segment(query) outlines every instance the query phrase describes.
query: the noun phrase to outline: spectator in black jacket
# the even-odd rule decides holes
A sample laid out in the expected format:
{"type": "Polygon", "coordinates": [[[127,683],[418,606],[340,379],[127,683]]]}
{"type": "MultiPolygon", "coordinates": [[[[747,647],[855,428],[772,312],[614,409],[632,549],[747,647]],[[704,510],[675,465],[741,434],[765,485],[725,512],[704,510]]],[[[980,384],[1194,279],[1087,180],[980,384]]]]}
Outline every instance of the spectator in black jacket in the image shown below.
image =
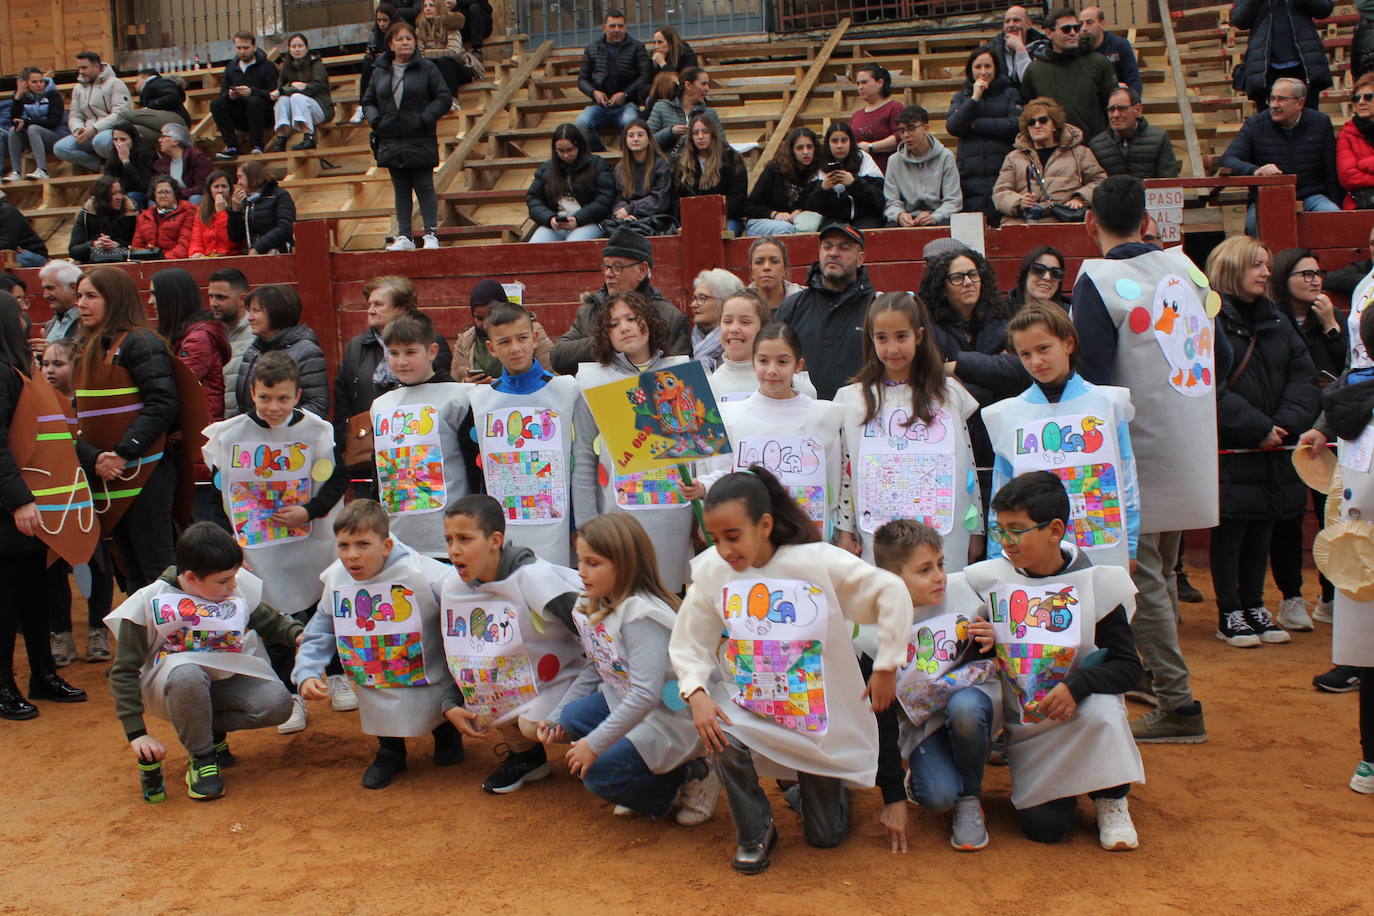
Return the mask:
{"type": "Polygon", "coordinates": [[[1057,248],[1047,245],[1040,245],[1028,251],[1021,262],[1015,287],[1006,294],[1008,316],[1027,306],[1043,306],[1056,305],[1069,312],[1070,299],[1063,289],[1066,266],[1065,258],[1057,248]]]}
{"type": "Polygon", "coordinates": [[[803,202],[816,171],[816,155],[821,146],[820,138],[809,127],[799,127],[792,130],[786,141],[760,175],[748,197],[746,211],[747,218],[746,234],[752,236],[774,236],[792,234],[806,229],[798,227],[799,220],[804,228],[809,218],[812,228],[819,228],[819,215],[814,213],[807,217],[803,202]]]}
{"type": "Polygon", "coordinates": [[[1022,76],[1032,60],[1031,50],[1049,43],[1046,36],[1032,26],[1027,10],[1021,6],[1014,5],[1005,10],[1003,31],[989,40],[986,45],[991,49],[999,64],[999,72],[1003,73],[1011,85],[1019,88],[1022,76]]]}
{"type": "Polygon", "coordinates": [[[1108,176],[1124,174],[1143,179],[1176,177],[1179,173],[1180,165],[1167,132],[1151,125],[1144,119],[1140,96],[1133,89],[1119,88],[1110,96],[1107,108],[1108,128],[1088,140],[1089,147],[1108,176]]]}
{"type": "Polygon", "coordinates": [[[622,137],[621,147],[624,152],[614,172],[617,188],[617,198],[610,215],[619,220],[639,220],[657,218],[660,226],[666,227],[665,221],[671,221],[673,206],[671,165],[651,136],[647,124],[639,119],[626,127],[622,137]]]}
{"type": "Polygon", "coordinates": [[[842,222],[860,229],[881,228],[886,224],[885,209],[884,175],[870,155],[859,148],[852,129],[846,121],[833,122],[826,132],[817,157],[818,171],[808,186],[801,208],[821,214],[822,219],[842,222]]]}
{"type": "Polygon", "coordinates": [[[537,170],[526,196],[528,213],[536,228],[530,241],[536,243],[598,239],[604,236],[599,223],[609,216],[616,197],[616,180],[606,160],[589,152],[586,135],[574,124],[562,124],[555,129],[552,141],[552,154],[537,170]]]}
{"type": "Polygon", "coordinates": [[[149,202],[147,191],[153,175],[154,152],[149,142],[141,132],[130,124],[121,122],[112,128],[111,136],[112,148],[109,157],[105,160],[104,173],[119,180],[127,195],[141,211],[149,202]]]}
{"type": "Polygon", "coordinates": [[[1021,108],[1019,88],[1007,78],[1001,58],[989,47],[980,47],[971,52],[965,66],[966,79],[963,88],[953,97],[946,118],[946,128],[958,141],[956,155],[963,199],[963,210],[967,212],[983,212],[995,226],[1001,218],[992,201],[992,190],[1007,154],[1011,151],[1018,131],[1021,108]]]}
{"type": "Polygon", "coordinates": [[[245,245],[250,254],[288,253],[294,246],[294,223],[296,219],[296,209],[291,193],[280,188],[261,163],[256,161],[244,164],[239,170],[239,176],[231,198],[227,227],[230,240],[245,245]]]}
{"type": "Polygon", "coordinates": [[[489,0],[448,0],[448,6],[451,11],[461,14],[465,20],[462,30],[463,40],[471,51],[481,58],[484,41],[491,36],[494,26],[494,12],[489,0]]]}
{"type": "Polygon", "coordinates": [[[1136,56],[1130,42],[1125,38],[1107,31],[1105,25],[1105,15],[1099,6],[1088,6],[1080,12],[1079,17],[1083,35],[1092,49],[1109,60],[1113,65],[1119,85],[1135,92],[1138,97],[1143,93],[1143,85],[1136,56]]]}
{"type": "Polygon", "coordinates": [[[666,70],[680,73],[689,68],[699,66],[698,58],[690,46],[673,26],[662,26],[654,32],[652,38],[652,50],[650,54],[650,80],[666,70]]]}
{"type": "Polygon", "coordinates": [[[301,407],[325,419],[329,418],[329,388],[326,362],[315,333],[309,326],[301,325],[302,305],[296,289],[283,285],[264,285],[250,292],[245,300],[245,312],[254,337],[244,353],[235,384],[236,403],[241,406],[252,405],[251,385],[254,364],[263,353],[282,349],[295,361],[300,371],[301,407]]]}
{"type": "Polygon", "coordinates": [[[121,248],[126,249],[122,260],[127,258],[127,249],[133,238],[136,224],[137,210],[127,196],[119,180],[109,175],[102,175],[95,181],[89,196],[76,215],[69,243],[69,256],[78,262],[87,263],[93,261],[93,252],[98,249],[106,254],[101,257],[111,257],[121,248]]]}
{"type": "Polygon", "coordinates": [[[20,77],[20,83],[10,110],[11,126],[7,138],[11,169],[4,177],[4,181],[17,180],[21,177],[23,149],[26,141],[34,157],[36,168],[25,177],[34,180],[44,180],[49,176],[46,170],[47,152],[57,141],[70,133],[65,114],[62,97],[54,81],[48,78],[37,67],[26,67],[20,77]]]}
{"type": "Polygon", "coordinates": [[[1371,228],[1365,249],[1368,257],[1350,262],[1343,267],[1332,271],[1325,276],[1324,288],[1328,291],[1349,297],[1360,281],[1374,269],[1374,227],[1371,228]]]}
{"type": "Polygon", "coordinates": [[[361,123],[365,119],[362,101],[366,96],[374,70],[375,60],[388,50],[386,42],[386,35],[392,23],[401,19],[401,15],[394,3],[384,2],[378,4],[374,13],[373,27],[363,52],[362,70],[360,74],[358,95],[359,103],[349,123],[361,123]]]}
{"type": "Polygon", "coordinates": [[[725,197],[728,229],[738,235],[743,232],[748,190],[748,177],[742,158],[725,143],[714,118],[699,114],[689,121],[688,142],[683,145],[673,163],[674,193],[679,202],[686,196],[721,195],[725,197]]]}
{"type": "MultiPolygon", "coordinates": [[[[1274,83],[1267,110],[1248,117],[1222,157],[1221,165],[1237,175],[1268,176],[1291,173],[1297,177],[1296,195],[1306,211],[1326,212],[1339,210],[1343,194],[1338,182],[1335,154],[1335,134],[1330,119],[1325,113],[1303,107],[1308,89],[1300,80],[1282,77],[1274,83]]],[[[1246,234],[1257,235],[1255,205],[1252,201],[1246,218],[1246,234]]]]}
{"type": "Polygon", "coordinates": [[[617,9],[609,9],[603,20],[603,35],[587,46],[582,56],[578,82],[579,89],[594,102],[576,118],[576,124],[587,132],[594,150],[603,149],[598,132],[609,129],[620,130],[639,117],[638,104],[647,91],[650,80],[650,58],[643,44],[628,35],[625,13],[617,9]]]}
{"type": "Polygon", "coordinates": [[[1286,76],[1307,84],[1309,91],[1303,102],[1308,108],[1317,109],[1321,91],[1332,86],[1332,76],[1323,40],[1312,20],[1330,16],[1334,6],[1333,0],[1234,0],[1229,20],[1232,27],[1250,31],[1243,63],[1234,72],[1233,85],[1236,90],[1244,93],[1259,107],[1267,102],[1277,80],[1286,76]]]}
{"type": "Polygon", "coordinates": [[[210,110],[226,147],[214,157],[222,161],[232,160],[240,154],[238,132],[245,131],[253,154],[262,153],[264,131],[272,124],[272,102],[270,95],[277,87],[279,73],[262,49],[257,46],[256,36],[246,30],[234,34],[235,57],[225,67],[220,96],[210,102],[210,110]]]}
{"type": "Polygon", "coordinates": [[[146,139],[155,142],[163,127],[168,124],[177,124],[188,128],[192,125],[190,115],[185,106],[186,94],[184,84],[180,78],[163,76],[152,66],[139,71],[135,86],[140,107],[126,112],[125,119],[139,129],[146,139]]]}
{"type": "Polygon", "coordinates": [[[0,195],[0,251],[13,251],[19,266],[31,268],[44,266],[48,261],[46,245],[43,240],[39,237],[20,210],[0,195]]]}

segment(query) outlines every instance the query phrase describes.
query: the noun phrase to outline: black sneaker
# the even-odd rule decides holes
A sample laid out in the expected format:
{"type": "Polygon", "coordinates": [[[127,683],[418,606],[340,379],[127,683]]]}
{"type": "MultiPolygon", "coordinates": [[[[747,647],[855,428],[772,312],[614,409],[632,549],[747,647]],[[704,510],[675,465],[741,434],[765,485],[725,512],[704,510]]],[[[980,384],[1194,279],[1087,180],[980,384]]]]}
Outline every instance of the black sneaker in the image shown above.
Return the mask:
{"type": "Polygon", "coordinates": [[[1177,592],[1179,601],[1183,603],[1203,603],[1204,597],[1200,591],[1189,582],[1186,573],[1180,572],[1176,576],[1177,582],[1177,592]]]}
{"type": "Polygon", "coordinates": [[[269,151],[275,153],[279,153],[286,150],[288,139],[286,136],[278,135],[272,142],[269,147],[269,151]]]}
{"type": "Polygon", "coordinates": [[[404,755],[398,755],[386,749],[379,751],[370,765],[364,772],[361,781],[363,787],[369,789],[379,789],[384,788],[392,782],[395,776],[407,769],[407,762],[404,755]]]}
{"type": "Polygon", "coordinates": [[[1358,668],[1353,666],[1339,665],[1325,673],[1314,677],[1312,682],[1315,687],[1325,692],[1336,693],[1352,692],[1359,689],[1361,685],[1361,679],[1358,668]]]}
{"type": "Polygon", "coordinates": [[[221,733],[214,734],[215,748],[215,755],[220,769],[224,769],[232,767],[237,763],[237,759],[232,752],[229,747],[226,734],[221,733]]]}
{"type": "Polygon", "coordinates": [[[1244,610],[1247,623],[1263,643],[1270,644],[1284,644],[1291,642],[1291,636],[1288,632],[1276,624],[1265,608],[1257,607],[1244,610]]]}
{"type": "Polygon", "coordinates": [[[220,774],[220,769],[216,756],[192,757],[188,762],[185,779],[189,798],[196,800],[212,800],[222,797],[225,792],[224,782],[220,774]]]}
{"type": "Polygon", "coordinates": [[[236,148],[230,147],[215,154],[214,160],[222,162],[235,160],[239,156],[239,152],[236,148]]]}
{"type": "Polygon", "coordinates": [[[1231,646],[1241,648],[1249,648],[1258,647],[1261,643],[1260,637],[1251,626],[1247,620],[1247,612],[1238,609],[1220,614],[1216,636],[1231,646]]]}
{"type": "Polygon", "coordinates": [[[447,766],[459,764],[465,759],[465,751],[461,735],[453,728],[453,734],[449,735],[443,732],[435,735],[435,745],[433,755],[433,762],[435,766],[447,766]]]}
{"type": "Polygon", "coordinates": [[[483,791],[495,794],[507,794],[517,791],[528,781],[543,779],[552,774],[543,745],[537,745],[526,752],[514,752],[507,744],[498,744],[495,749],[496,754],[503,758],[497,769],[487,778],[482,787],[483,791]]]}

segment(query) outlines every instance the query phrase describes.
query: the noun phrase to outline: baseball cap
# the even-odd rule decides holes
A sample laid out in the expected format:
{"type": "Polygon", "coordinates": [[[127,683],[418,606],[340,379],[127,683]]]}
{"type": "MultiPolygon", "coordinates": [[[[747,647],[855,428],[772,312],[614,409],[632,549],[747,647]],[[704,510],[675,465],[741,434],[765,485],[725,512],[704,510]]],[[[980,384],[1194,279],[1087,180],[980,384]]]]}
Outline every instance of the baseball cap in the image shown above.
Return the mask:
{"type": "Polygon", "coordinates": [[[819,238],[823,239],[828,233],[840,233],[850,240],[858,244],[862,250],[865,246],[865,238],[862,231],[842,221],[829,221],[822,225],[819,231],[819,238]]]}

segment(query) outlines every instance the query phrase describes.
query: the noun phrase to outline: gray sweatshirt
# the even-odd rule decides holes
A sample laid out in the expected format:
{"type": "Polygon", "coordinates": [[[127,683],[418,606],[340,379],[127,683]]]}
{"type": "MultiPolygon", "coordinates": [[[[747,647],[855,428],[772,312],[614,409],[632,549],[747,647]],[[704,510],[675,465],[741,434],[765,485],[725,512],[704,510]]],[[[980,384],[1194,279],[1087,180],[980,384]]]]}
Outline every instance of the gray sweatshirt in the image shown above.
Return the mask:
{"type": "Polygon", "coordinates": [[[943,225],[948,224],[951,216],[962,208],[963,200],[958,170],[954,154],[942,145],[934,136],[929,136],[930,147],[925,154],[918,156],[910,152],[904,143],[889,157],[884,184],[884,192],[886,201],[885,216],[889,222],[895,223],[902,212],[930,211],[936,224],[943,225]]]}

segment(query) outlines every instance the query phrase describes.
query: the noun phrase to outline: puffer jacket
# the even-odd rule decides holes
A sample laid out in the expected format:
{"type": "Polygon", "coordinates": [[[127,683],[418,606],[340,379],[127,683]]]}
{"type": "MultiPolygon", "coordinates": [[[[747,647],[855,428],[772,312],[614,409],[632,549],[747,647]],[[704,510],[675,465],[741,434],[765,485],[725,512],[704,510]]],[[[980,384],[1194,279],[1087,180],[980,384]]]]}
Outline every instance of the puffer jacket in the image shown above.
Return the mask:
{"type": "Polygon", "coordinates": [[[263,353],[274,350],[282,350],[293,359],[300,371],[301,407],[327,420],[329,416],[329,388],[326,362],[315,332],[308,326],[296,325],[277,332],[268,341],[255,336],[244,353],[235,385],[236,402],[243,410],[252,405],[251,382],[254,364],[263,353]]]}
{"type": "Polygon", "coordinates": [[[95,80],[88,82],[79,79],[72,91],[71,104],[68,110],[68,127],[73,132],[88,126],[101,130],[112,128],[132,107],[131,96],[127,86],[116,75],[109,63],[103,63],[101,71],[95,80]]]}
{"type": "Polygon", "coordinates": [[[403,73],[404,86],[400,106],[395,103],[393,92],[392,53],[388,51],[377,58],[363,101],[364,115],[373,132],[376,163],[383,168],[435,168],[439,163],[436,124],[450,109],[453,98],[437,66],[417,53],[407,64],[403,73]]]}
{"type": "Polygon", "coordinates": [[[999,75],[987,88],[979,100],[972,99],[972,81],[966,80],[964,88],[953,96],[946,118],[946,126],[949,132],[958,139],[956,158],[961,184],[964,211],[993,213],[992,192],[999,172],[1018,134],[1021,109],[1019,89],[1004,76],[999,75]]]}
{"type": "Polygon", "coordinates": [[[289,252],[294,245],[294,225],[296,214],[294,201],[290,193],[279,188],[275,179],[269,179],[261,189],[257,198],[245,201],[243,210],[228,209],[228,238],[261,254],[274,251],[289,252]]]}
{"type": "Polygon", "coordinates": [[[1291,34],[1293,44],[1302,63],[1309,96],[1333,86],[1328,58],[1322,38],[1312,20],[1330,17],[1334,6],[1333,0],[1235,0],[1230,15],[1230,23],[1234,28],[1250,30],[1244,60],[1233,72],[1233,87],[1255,101],[1263,102],[1269,94],[1268,71],[1274,61],[1275,17],[1283,17],[1282,31],[1291,34]]]}
{"type": "Polygon", "coordinates": [[[1304,108],[1296,125],[1290,131],[1279,127],[1267,110],[1248,117],[1222,157],[1221,164],[1237,175],[1250,176],[1262,165],[1272,163],[1280,167],[1283,173],[1295,175],[1297,179],[1296,196],[1300,199],[1319,193],[1337,203],[1343,198],[1337,174],[1334,131],[1330,119],[1324,112],[1304,108]]]}
{"type": "MultiPolygon", "coordinates": [[[[1275,425],[1289,432],[1284,444],[1293,445],[1300,434],[1310,428],[1319,411],[1319,396],[1314,364],[1306,343],[1292,322],[1266,296],[1248,303],[1226,294],[1218,321],[1218,331],[1227,337],[1239,369],[1253,338],[1256,347],[1236,380],[1219,388],[1217,408],[1218,444],[1221,449],[1255,449],[1275,425]]],[[[1296,475],[1287,451],[1221,455],[1220,464],[1221,517],[1228,519],[1265,519],[1295,517],[1303,512],[1307,502],[1307,488],[1296,475]]]]}
{"type": "Polygon", "coordinates": [[[1374,143],[1360,130],[1355,117],[1351,117],[1336,136],[1336,164],[1340,185],[1346,193],[1342,209],[1355,209],[1355,203],[1349,192],[1362,189],[1374,188],[1374,143]]]}
{"type": "Polygon", "coordinates": [[[39,126],[52,130],[57,130],[65,125],[63,97],[51,78],[47,78],[42,95],[36,97],[30,94],[27,89],[21,89],[16,95],[11,111],[11,118],[22,121],[21,130],[30,126],[39,126]]]}
{"type": "MultiPolygon", "coordinates": [[[[1031,184],[1028,170],[1032,168],[1039,172],[1049,199],[1043,202],[1065,204],[1074,196],[1090,204],[1093,191],[1106,177],[1106,173],[1083,141],[1082,131],[1071,123],[1060,128],[1058,145],[1043,168],[1035,150],[1024,132],[1018,136],[999,173],[993,192],[993,200],[998,211],[1008,218],[1023,222],[1020,195],[1026,191],[1038,197],[1043,197],[1039,182],[1031,184]]],[[[1056,221],[1048,212],[1038,220],[1044,222],[1056,221]]]]}
{"type": "Polygon", "coordinates": [[[840,387],[847,384],[862,366],[862,328],[865,315],[876,293],[865,267],[860,267],[853,282],[843,290],[834,291],[826,287],[818,262],[811,265],[806,288],[783,301],[773,318],[776,322],[791,325],[800,338],[804,358],[819,399],[831,400],[840,387]]]}
{"type": "Polygon", "coordinates": [[[652,60],[644,45],[635,38],[628,36],[618,46],[617,71],[613,79],[609,71],[609,41],[601,34],[585,48],[581,59],[578,82],[579,90],[589,98],[594,98],[593,91],[600,90],[612,95],[616,92],[624,92],[628,101],[637,103],[643,100],[648,91],[652,60]]]}
{"type": "Polygon", "coordinates": [[[128,247],[131,243],[136,229],[137,210],[131,200],[126,197],[121,212],[114,214],[97,207],[93,200],[88,199],[78,212],[74,222],[69,244],[69,255],[72,259],[82,263],[90,262],[93,241],[103,234],[115,240],[119,245],[128,247]]]}
{"type": "MultiPolygon", "coordinates": [[[[176,431],[180,412],[180,400],[171,362],[171,353],[162,338],[149,328],[136,328],[126,334],[112,360],[113,364],[126,368],[142,398],[143,406],[113,451],[122,458],[129,460],[145,456],[159,436],[176,431]]],[[[77,453],[90,473],[102,449],[77,439],[77,453]]],[[[102,354],[115,344],[114,338],[106,338],[99,343],[102,354]]]]}
{"type": "Polygon", "coordinates": [[[164,259],[181,259],[189,256],[194,224],[198,218],[195,207],[182,199],[173,210],[164,214],[154,206],[150,206],[139,212],[131,247],[137,249],[160,248],[164,259]]]}
{"type": "Polygon", "coordinates": [[[174,112],[179,116],[187,127],[192,126],[191,117],[185,106],[186,94],[184,82],[178,77],[158,75],[150,78],[139,92],[141,106],[146,109],[174,112]]]}
{"type": "Polygon", "coordinates": [[[1089,147],[1108,176],[1127,175],[1142,179],[1175,177],[1179,174],[1180,164],[1174,152],[1169,136],[1164,130],[1151,126],[1142,116],[1129,139],[1124,140],[1110,127],[1090,139],[1089,147]]]}
{"type": "Polygon", "coordinates": [[[538,226],[548,227],[552,219],[559,214],[559,199],[570,193],[581,207],[572,215],[579,227],[596,224],[608,217],[617,194],[616,178],[608,162],[604,158],[584,152],[571,166],[564,169],[562,161],[555,156],[540,165],[526,194],[526,200],[529,217],[538,226]]]}
{"type": "Polygon", "coordinates": [[[803,210],[819,213],[823,220],[839,220],[860,228],[882,228],[885,218],[884,175],[871,155],[859,149],[860,166],[853,173],[856,179],[847,187],[840,185],[827,189],[823,187],[824,173],[817,172],[808,184],[801,206],[803,210]]]}
{"type": "Polygon", "coordinates": [[[224,419],[225,398],[223,369],[232,354],[225,326],[222,322],[208,317],[190,323],[172,344],[172,349],[199,380],[205,393],[211,422],[224,419]]]}
{"type": "Polygon", "coordinates": [[[665,155],[672,159],[686,140],[687,134],[677,135],[673,134],[673,127],[680,125],[687,126],[692,118],[701,115],[714,122],[723,142],[729,142],[722,124],[716,111],[704,103],[696,105],[690,112],[686,111],[680,99],[662,99],[655,103],[647,122],[648,131],[665,155]]]}
{"type": "Polygon", "coordinates": [[[297,61],[288,54],[283,58],[280,68],[277,89],[284,96],[300,93],[307,95],[321,107],[323,115],[318,123],[325,123],[332,121],[335,113],[331,93],[328,73],[320,55],[310,51],[304,60],[297,61]],[[305,90],[299,90],[291,86],[292,82],[301,82],[307,84],[305,90]]]}
{"type": "Polygon", "coordinates": [[[192,221],[192,236],[188,256],[229,256],[243,253],[243,244],[230,239],[228,230],[229,211],[216,212],[209,224],[204,223],[197,213],[192,221]]]}

